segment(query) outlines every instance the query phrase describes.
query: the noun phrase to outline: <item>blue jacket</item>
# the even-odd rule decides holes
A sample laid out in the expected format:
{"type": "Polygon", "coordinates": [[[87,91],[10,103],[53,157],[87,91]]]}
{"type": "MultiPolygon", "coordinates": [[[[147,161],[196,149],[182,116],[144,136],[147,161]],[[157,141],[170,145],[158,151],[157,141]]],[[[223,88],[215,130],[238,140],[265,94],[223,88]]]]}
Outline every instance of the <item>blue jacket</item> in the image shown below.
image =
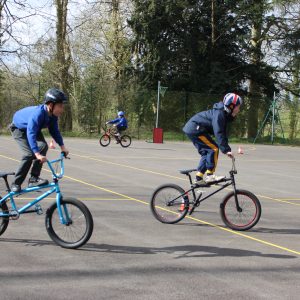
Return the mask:
{"type": "Polygon", "coordinates": [[[123,128],[127,128],[128,126],[127,121],[125,117],[121,118],[117,118],[108,122],[110,124],[117,124],[117,129],[123,128]]]}
{"type": "Polygon", "coordinates": [[[49,116],[45,105],[41,105],[35,106],[26,107],[16,112],[13,117],[13,123],[17,128],[22,130],[26,130],[27,136],[28,141],[31,149],[34,153],[39,152],[39,148],[38,147],[36,138],[38,133],[44,128],[48,128],[49,132],[58,145],[60,146],[64,145],[62,137],[58,128],[58,118],[55,116],[49,116]]]}
{"type": "Polygon", "coordinates": [[[223,153],[226,153],[232,151],[228,143],[227,130],[227,124],[233,119],[224,109],[224,104],[221,102],[214,104],[213,109],[197,113],[184,125],[183,131],[189,136],[199,136],[202,134],[210,134],[216,136],[216,141],[219,147],[223,153]]]}

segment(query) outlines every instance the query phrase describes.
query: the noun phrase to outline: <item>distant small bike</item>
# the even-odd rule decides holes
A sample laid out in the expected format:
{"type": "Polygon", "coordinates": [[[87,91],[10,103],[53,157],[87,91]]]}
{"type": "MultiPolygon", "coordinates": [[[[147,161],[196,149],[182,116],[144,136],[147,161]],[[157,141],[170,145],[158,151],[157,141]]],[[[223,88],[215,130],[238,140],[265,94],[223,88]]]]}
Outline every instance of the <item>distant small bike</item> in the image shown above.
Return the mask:
{"type": "Polygon", "coordinates": [[[18,220],[21,215],[25,213],[35,213],[39,215],[43,214],[42,208],[38,203],[50,195],[56,192],[56,200],[47,210],[45,216],[45,223],[48,234],[53,241],[61,247],[73,249],[77,248],[85,244],[91,237],[93,230],[93,219],[89,210],[85,204],[74,198],[64,197],[60,191],[59,180],[63,178],[64,172],[64,159],[67,158],[64,152],[62,152],[60,158],[50,161],[46,161],[52,173],[53,182],[42,186],[30,187],[24,189],[19,192],[12,192],[8,183],[7,177],[15,174],[12,172],[0,172],[0,178],[3,178],[8,192],[2,199],[0,196],[0,236],[6,231],[10,220],[18,220]],[[17,206],[14,197],[31,192],[43,190],[46,189],[44,193],[32,201],[19,208],[17,206]]]}
{"type": "Polygon", "coordinates": [[[200,203],[232,184],[233,190],[226,195],[220,205],[220,212],[223,222],[231,229],[239,231],[244,231],[249,229],[257,224],[261,216],[261,205],[257,197],[252,193],[245,190],[237,189],[234,176],[237,172],[234,157],[232,160],[232,170],[229,172],[230,176],[214,182],[203,184],[192,184],[191,173],[197,169],[181,170],[180,173],[188,176],[191,187],[189,190],[185,191],[180,186],[173,184],[166,184],[159,187],[153,193],[150,205],[151,211],[156,219],[163,223],[173,224],[178,222],[184,218],[187,214],[191,215],[200,204],[200,203]],[[203,191],[198,189],[204,188],[208,188],[212,185],[217,185],[221,185],[221,187],[203,198],[202,199],[203,191]]]}
{"type": "Polygon", "coordinates": [[[99,142],[101,146],[106,147],[110,144],[112,137],[116,139],[116,140],[122,147],[126,148],[130,146],[131,144],[131,137],[128,135],[122,135],[119,137],[115,136],[115,131],[113,127],[109,127],[105,126],[106,127],[103,127],[104,134],[100,137],[99,142]]]}

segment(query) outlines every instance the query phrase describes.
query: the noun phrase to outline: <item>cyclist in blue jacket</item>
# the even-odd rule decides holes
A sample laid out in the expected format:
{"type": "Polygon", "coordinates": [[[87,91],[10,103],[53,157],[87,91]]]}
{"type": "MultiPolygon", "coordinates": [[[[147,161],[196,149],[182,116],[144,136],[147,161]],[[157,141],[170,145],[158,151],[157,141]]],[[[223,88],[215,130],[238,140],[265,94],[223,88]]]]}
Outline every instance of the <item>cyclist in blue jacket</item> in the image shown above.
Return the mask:
{"type": "Polygon", "coordinates": [[[29,186],[38,186],[48,184],[48,180],[40,178],[40,175],[43,163],[47,161],[46,155],[48,148],[48,146],[41,130],[44,128],[48,128],[49,132],[53,138],[60,147],[61,151],[68,152],[64,145],[63,139],[58,128],[58,117],[64,112],[64,104],[67,103],[67,97],[63,92],[55,88],[51,88],[46,93],[44,97],[44,104],[37,106],[32,106],[26,107],[16,112],[13,117],[13,121],[10,126],[12,135],[18,144],[22,152],[21,162],[17,171],[11,187],[11,191],[18,192],[21,190],[21,186],[31,167],[31,176],[29,179],[29,186]]]}
{"type": "Polygon", "coordinates": [[[122,131],[126,130],[128,128],[128,124],[123,111],[119,111],[118,114],[118,118],[109,121],[105,123],[108,124],[113,124],[115,131],[114,135],[116,139],[116,142],[119,143],[120,141],[119,139],[122,131]]]}
{"type": "Polygon", "coordinates": [[[198,172],[196,174],[196,183],[200,184],[205,182],[208,183],[220,180],[225,176],[217,176],[214,174],[217,164],[219,152],[219,147],[222,152],[230,157],[234,156],[228,143],[227,130],[227,123],[233,121],[239,112],[242,102],[242,98],[238,95],[234,93],[229,93],[224,96],[223,102],[215,103],[213,109],[197,113],[186,123],[183,129],[185,133],[193,143],[201,157],[199,164],[197,168],[198,172]],[[212,139],[211,135],[215,136],[217,143],[212,139]],[[203,179],[205,174],[206,174],[205,180],[203,179]]]}

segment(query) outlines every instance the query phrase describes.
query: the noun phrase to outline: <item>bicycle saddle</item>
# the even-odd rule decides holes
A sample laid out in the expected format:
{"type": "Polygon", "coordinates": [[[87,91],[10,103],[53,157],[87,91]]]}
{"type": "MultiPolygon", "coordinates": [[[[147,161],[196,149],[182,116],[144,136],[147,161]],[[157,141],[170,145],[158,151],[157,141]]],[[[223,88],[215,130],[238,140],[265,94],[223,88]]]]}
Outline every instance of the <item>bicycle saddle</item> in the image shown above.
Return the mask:
{"type": "Polygon", "coordinates": [[[0,172],[0,177],[6,177],[8,175],[15,175],[15,173],[13,172],[0,172]]]}
{"type": "Polygon", "coordinates": [[[197,169],[189,169],[185,170],[179,170],[180,173],[183,174],[187,175],[192,172],[197,171],[197,169]]]}

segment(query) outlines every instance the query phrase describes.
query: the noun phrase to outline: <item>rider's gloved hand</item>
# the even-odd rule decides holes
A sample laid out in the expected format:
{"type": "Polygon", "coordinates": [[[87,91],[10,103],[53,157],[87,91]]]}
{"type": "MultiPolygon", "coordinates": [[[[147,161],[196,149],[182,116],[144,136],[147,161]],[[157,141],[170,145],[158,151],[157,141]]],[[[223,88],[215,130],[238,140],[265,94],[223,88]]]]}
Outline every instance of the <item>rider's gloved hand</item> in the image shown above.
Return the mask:
{"type": "Polygon", "coordinates": [[[66,157],[68,156],[69,152],[69,150],[63,145],[60,147],[62,152],[64,152],[66,157]]]}
{"type": "Polygon", "coordinates": [[[234,158],[234,154],[231,152],[227,152],[226,155],[231,158],[234,158]]]}

